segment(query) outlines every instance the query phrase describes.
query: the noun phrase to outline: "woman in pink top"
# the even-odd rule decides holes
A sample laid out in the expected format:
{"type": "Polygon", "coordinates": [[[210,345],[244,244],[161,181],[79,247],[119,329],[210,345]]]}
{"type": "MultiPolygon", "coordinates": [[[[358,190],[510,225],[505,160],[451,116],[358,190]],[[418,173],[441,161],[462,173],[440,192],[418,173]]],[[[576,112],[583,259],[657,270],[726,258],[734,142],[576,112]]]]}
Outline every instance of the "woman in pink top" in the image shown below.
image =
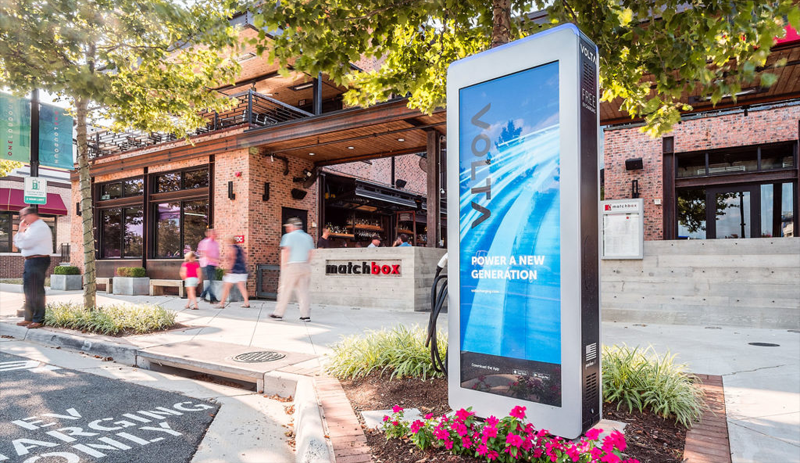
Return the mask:
{"type": "Polygon", "coordinates": [[[180,271],[180,276],[185,282],[188,300],[185,308],[189,308],[192,304],[194,305],[193,310],[198,310],[198,302],[196,296],[196,288],[199,282],[199,270],[200,266],[196,259],[195,252],[190,251],[185,254],[185,261],[182,265],[180,271]]]}

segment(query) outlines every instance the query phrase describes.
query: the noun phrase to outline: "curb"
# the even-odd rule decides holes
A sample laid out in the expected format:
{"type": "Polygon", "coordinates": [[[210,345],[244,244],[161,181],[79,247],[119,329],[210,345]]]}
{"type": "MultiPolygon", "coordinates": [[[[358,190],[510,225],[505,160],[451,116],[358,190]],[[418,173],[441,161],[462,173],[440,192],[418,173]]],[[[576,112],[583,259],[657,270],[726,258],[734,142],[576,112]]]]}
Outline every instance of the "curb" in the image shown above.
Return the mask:
{"type": "Polygon", "coordinates": [[[329,463],[334,461],[324,431],[321,410],[318,401],[313,379],[304,377],[297,382],[295,397],[296,463],[329,463]]]}
{"type": "Polygon", "coordinates": [[[69,349],[103,357],[112,357],[116,362],[131,366],[136,366],[137,360],[138,348],[134,346],[114,343],[106,341],[94,341],[89,338],[49,330],[45,328],[32,330],[14,324],[0,323],[0,334],[12,336],[17,339],[53,347],[69,349]]]}

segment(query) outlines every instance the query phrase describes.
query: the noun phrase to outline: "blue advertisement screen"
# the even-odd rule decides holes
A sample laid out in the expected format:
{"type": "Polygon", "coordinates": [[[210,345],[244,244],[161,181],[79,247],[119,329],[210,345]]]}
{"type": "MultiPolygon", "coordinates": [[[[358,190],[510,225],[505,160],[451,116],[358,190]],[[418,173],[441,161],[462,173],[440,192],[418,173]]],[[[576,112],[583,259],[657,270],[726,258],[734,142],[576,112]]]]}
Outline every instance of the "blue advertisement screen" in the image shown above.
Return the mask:
{"type": "Polygon", "coordinates": [[[560,193],[559,69],[558,61],[461,89],[459,93],[459,199],[461,387],[556,406],[561,406],[560,193]]]}

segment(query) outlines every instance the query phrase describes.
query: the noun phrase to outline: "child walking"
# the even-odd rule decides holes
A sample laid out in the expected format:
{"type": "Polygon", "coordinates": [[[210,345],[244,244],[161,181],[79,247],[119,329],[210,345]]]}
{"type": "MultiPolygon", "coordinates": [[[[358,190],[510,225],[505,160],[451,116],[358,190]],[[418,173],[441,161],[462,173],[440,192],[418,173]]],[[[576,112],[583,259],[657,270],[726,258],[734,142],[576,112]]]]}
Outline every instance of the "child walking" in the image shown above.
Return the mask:
{"type": "Polygon", "coordinates": [[[199,282],[199,264],[196,260],[196,256],[194,252],[190,251],[185,254],[185,262],[181,265],[180,276],[185,282],[185,287],[187,291],[187,296],[188,300],[185,308],[189,308],[193,303],[194,307],[191,310],[198,310],[198,302],[196,296],[196,288],[199,282]]]}

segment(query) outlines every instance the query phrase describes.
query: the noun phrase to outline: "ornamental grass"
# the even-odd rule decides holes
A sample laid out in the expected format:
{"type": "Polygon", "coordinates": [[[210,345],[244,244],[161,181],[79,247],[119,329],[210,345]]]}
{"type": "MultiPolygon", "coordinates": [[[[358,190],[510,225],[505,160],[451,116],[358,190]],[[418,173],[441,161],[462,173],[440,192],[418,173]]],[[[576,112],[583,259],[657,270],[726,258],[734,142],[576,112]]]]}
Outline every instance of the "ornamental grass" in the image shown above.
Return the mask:
{"type": "MultiPolygon", "coordinates": [[[[364,335],[355,335],[346,337],[332,347],[333,352],[327,367],[330,373],[340,379],[354,379],[364,377],[373,372],[384,373],[391,372],[390,379],[410,377],[425,379],[443,376],[443,373],[435,371],[429,348],[425,346],[427,331],[419,326],[410,328],[400,325],[388,330],[369,331],[364,335]]],[[[440,352],[445,353],[447,345],[447,337],[439,331],[438,338],[438,345],[440,352]]]]}
{"type": "Polygon", "coordinates": [[[82,304],[72,303],[52,303],[47,305],[45,320],[45,326],[66,328],[107,335],[136,334],[142,334],[167,329],[175,325],[176,312],[152,304],[134,305],[127,305],[117,304],[92,308],[86,308],[82,304]]]}
{"type": "Polygon", "coordinates": [[[387,438],[407,439],[423,450],[435,448],[457,455],[473,456],[491,462],[507,463],[514,462],[583,463],[639,463],[634,459],[624,459],[623,453],[627,447],[624,435],[615,430],[600,441],[600,429],[590,429],[583,438],[571,441],[552,435],[546,430],[536,430],[526,419],[526,406],[515,406],[508,416],[501,419],[491,416],[483,422],[479,422],[470,408],[457,410],[452,416],[435,417],[431,414],[426,415],[423,420],[416,420],[410,424],[403,419],[404,409],[398,405],[393,408],[391,415],[384,416],[381,427],[387,438]]]}

